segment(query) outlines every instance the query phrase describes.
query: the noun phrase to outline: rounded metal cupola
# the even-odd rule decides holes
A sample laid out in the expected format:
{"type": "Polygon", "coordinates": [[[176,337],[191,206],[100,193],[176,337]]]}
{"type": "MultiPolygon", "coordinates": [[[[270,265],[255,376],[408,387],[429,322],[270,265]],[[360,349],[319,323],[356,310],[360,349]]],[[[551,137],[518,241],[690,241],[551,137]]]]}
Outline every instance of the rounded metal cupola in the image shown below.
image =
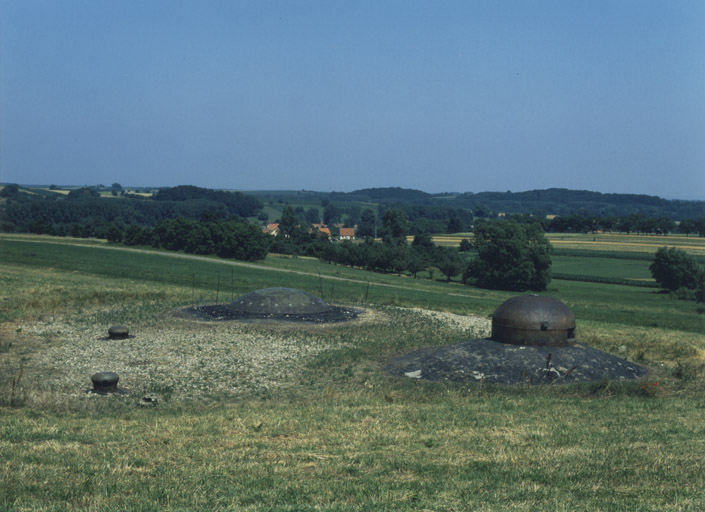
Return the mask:
{"type": "Polygon", "coordinates": [[[492,317],[492,332],[491,339],[498,342],[521,345],[542,346],[565,346],[574,343],[575,331],[575,317],[569,308],[557,299],[532,294],[514,297],[501,304],[495,311],[492,317]]]}

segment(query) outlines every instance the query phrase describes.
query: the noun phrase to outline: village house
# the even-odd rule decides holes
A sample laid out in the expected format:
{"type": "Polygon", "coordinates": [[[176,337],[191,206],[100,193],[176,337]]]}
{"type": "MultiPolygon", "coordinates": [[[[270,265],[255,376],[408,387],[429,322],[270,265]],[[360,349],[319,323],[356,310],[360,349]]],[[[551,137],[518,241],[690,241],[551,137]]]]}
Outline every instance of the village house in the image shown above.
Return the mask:
{"type": "Polygon", "coordinates": [[[280,232],[279,227],[279,223],[271,223],[266,226],[262,228],[263,232],[270,235],[274,236],[278,236],[280,232]]]}
{"type": "Polygon", "coordinates": [[[342,240],[354,240],[355,238],[355,227],[351,228],[341,227],[340,230],[339,239],[342,240]]]}
{"type": "Polygon", "coordinates": [[[311,224],[312,228],[318,230],[320,234],[321,233],[326,235],[329,240],[331,239],[331,232],[329,228],[324,224],[320,223],[313,223],[315,224],[311,224]]]}

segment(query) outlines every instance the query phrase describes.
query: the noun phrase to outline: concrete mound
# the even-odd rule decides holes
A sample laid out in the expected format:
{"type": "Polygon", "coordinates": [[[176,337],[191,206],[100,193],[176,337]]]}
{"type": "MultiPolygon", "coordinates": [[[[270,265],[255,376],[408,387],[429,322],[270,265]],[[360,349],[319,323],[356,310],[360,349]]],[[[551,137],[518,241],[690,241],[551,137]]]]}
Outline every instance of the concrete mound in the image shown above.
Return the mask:
{"type": "Polygon", "coordinates": [[[196,306],[182,310],[182,314],[199,320],[222,321],[232,320],[243,321],[272,321],[322,323],[332,323],[348,321],[357,317],[360,312],[355,309],[329,305],[321,299],[309,293],[296,289],[280,287],[274,287],[257,290],[243,295],[226,305],[216,305],[196,306]]]}
{"type": "Polygon", "coordinates": [[[309,293],[296,289],[280,287],[260,289],[243,295],[226,306],[233,311],[248,314],[304,315],[316,314],[330,311],[332,307],[321,299],[309,293]]]}
{"type": "Polygon", "coordinates": [[[528,346],[497,342],[490,339],[474,339],[453,345],[421,349],[388,359],[385,370],[393,375],[435,381],[465,381],[504,384],[542,384],[599,381],[604,378],[611,380],[624,380],[642,377],[648,373],[646,368],[593,348],[577,344],[562,347],[528,346]]]}
{"type": "Polygon", "coordinates": [[[472,381],[506,384],[542,384],[586,381],[635,379],[646,375],[649,371],[644,367],[590,347],[578,344],[575,338],[575,319],[572,312],[561,302],[556,299],[533,294],[511,298],[498,307],[493,316],[491,337],[466,341],[453,345],[422,349],[390,358],[384,370],[394,375],[427,380],[472,381]]]}

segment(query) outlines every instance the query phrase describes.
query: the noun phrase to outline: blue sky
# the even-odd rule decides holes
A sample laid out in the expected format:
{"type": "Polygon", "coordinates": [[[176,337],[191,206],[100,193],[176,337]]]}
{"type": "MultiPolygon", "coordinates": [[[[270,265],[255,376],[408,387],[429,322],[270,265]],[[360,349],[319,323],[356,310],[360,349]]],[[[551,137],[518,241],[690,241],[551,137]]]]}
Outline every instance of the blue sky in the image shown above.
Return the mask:
{"type": "Polygon", "coordinates": [[[347,191],[370,187],[399,186],[429,191],[517,191],[554,187],[657,195],[669,198],[705,199],[705,2],[701,0],[485,0],[481,1],[191,0],[0,0],[0,183],[157,186],[190,184],[213,188],[347,191]]]}

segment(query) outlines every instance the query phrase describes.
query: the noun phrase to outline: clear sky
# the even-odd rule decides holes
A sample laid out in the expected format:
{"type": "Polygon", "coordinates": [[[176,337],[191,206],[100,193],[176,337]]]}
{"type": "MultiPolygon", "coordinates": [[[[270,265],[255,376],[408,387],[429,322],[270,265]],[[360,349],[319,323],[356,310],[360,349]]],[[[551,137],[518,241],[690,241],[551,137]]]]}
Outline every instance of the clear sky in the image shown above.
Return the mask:
{"type": "Polygon", "coordinates": [[[705,0],[370,0],[0,0],[0,181],[26,184],[156,186],[191,184],[210,188],[345,191],[371,187],[399,186],[433,192],[518,191],[554,187],[656,195],[669,198],[705,199],[705,0]]]}

